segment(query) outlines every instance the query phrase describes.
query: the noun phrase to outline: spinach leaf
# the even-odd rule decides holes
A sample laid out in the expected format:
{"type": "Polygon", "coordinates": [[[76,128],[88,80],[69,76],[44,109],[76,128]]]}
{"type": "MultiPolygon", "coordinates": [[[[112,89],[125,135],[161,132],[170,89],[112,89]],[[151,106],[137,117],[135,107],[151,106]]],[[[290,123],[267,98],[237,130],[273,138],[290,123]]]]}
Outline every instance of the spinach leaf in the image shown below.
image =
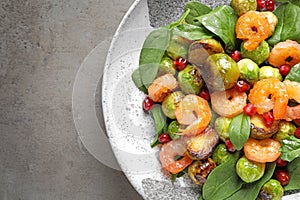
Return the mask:
{"type": "Polygon", "coordinates": [[[238,17],[237,16],[233,8],[227,5],[223,5],[216,8],[209,13],[205,15],[201,16],[200,20],[203,26],[216,35],[222,39],[222,40],[225,44],[225,49],[228,53],[236,49],[236,45],[235,28],[236,22],[238,17]]]}
{"type": "Polygon", "coordinates": [[[172,29],[183,23],[186,18],[189,14],[190,13],[190,9],[186,9],[184,13],[178,20],[167,25],[165,27],[171,30],[172,29]]]}
{"type": "Polygon", "coordinates": [[[244,143],[248,140],[250,133],[250,117],[246,115],[243,113],[240,114],[233,118],[229,126],[229,136],[230,140],[235,148],[240,151],[243,147],[244,143]]]}
{"type": "Polygon", "coordinates": [[[132,79],[136,87],[140,90],[145,93],[147,93],[147,89],[145,87],[142,82],[140,73],[139,69],[136,69],[132,74],[132,79]]]}
{"type": "Polygon", "coordinates": [[[293,135],[292,135],[287,138],[282,140],[281,141],[281,146],[280,148],[281,154],[280,158],[289,162],[290,162],[296,158],[300,157],[300,139],[297,138],[293,135]]]}
{"type": "Polygon", "coordinates": [[[222,200],[227,198],[237,191],[242,187],[243,182],[236,173],[235,166],[237,161],[240,157],[240,152],[235,152],[237,153],[231,154],[228,160],[222,164],[216,167],[209,175],[206,181],[203,186],[202,193],[204,199],[209,200],[222,200]]]}
{"type": "Polygon", "coordinates": [[[300,158],[297,158],[288,164],[287,169],[289,173],[291,178],[290,179],[289,183],[284,188],[285,191],[300,189],[300,172],[299,168],[300,164],[300,158]]]}
{"type": "Polygon", "coordinates": [[[167,48],[169,44],[170,37],[170,33],[169,29],[165,28],[161,28],[151,32],[146,39],[144,43],[140,54],[139,63],[139,72],[141,79],[143,85],[147,88],[151,85],[156,76],[159,69],[159,65],[164,53],[167,48]]]}
{"type": "Polygon", "coordinates": [[[259,193],[261,188],[272,176],[274,172],[276,165],[276,163],[274,162],[272,163],[267,163],[265,173],[263,177],[259,180],[252,183],[244,184],[241,189],[228,198],[227,200],[236,200],[245,199],[245,196],[247,200],[255,200],[257,197],[259,193]]]}
{"type": "Polygon", "coordinates": [[[277,3],[281,3],[288,2],[292,3],[298,6],[300,6],[300,1],[298,0],[276,0],[277,3]]]}
{"type": "Polygon", "coordinates": [[[159,143],[158,140],[159,135],[164,131],[167,129],[166,117],[164,116],[161,105],[159,104],[155,104],[153,108],[151,109],[151,113],[155,123],[156,133],[157,133],[155,138],[153,142],[151,143],[151,147],[153,147],[159,143]]]}
{"type": "Polygon", "coordinates": [[[197,25],[197,26],[201,26],[201,22],[199,21],[198,17],[204,15],[204,14],[208,14],[211,10],[208,6],[197,1],[190,1],[192,2],[188,2],[185,7],[185,10],[190,9],[190,11],[185,20],[188,24],[197,25]]]}
{"type": "Polygon", "coordinates": [[[300,18],[300,7],[297,6],[291,3],[286,3],[278,6],[274,13],[277,17],[278,19],[278,23],[272,36],[266,41],[272,46],[273,46],[279,42],[284,41],[288,39],[298,41],[296,42],[300,43],[300,22],[299,24],[300,18]]]}
{"type": "Polygon", "coordinates": [[[299,63],[295,65],[291,68],[291,69],[289,73],[285,78],[285,80],[296,81],[296,82],[300,82],[300,63],[299,63]]]}
{"type": "Polygon", "coordinates": [[[181,24],[179,25],[173,29],[172,33],[175,35],[180,36],[186,38],[190,40],[196,40],[212,38],[214,35],[207,30],[206,28],[193,25],[189,24],[181,24]]]}

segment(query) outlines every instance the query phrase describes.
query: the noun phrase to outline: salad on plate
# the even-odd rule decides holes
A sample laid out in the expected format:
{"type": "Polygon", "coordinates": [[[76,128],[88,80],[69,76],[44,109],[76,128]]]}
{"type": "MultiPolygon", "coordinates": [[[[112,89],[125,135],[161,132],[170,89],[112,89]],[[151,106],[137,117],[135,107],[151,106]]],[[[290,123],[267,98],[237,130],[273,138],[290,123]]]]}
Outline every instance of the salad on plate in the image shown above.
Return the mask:
{"type": "Polygon", "coordinates": [[[163,172],[173,181],[182,176],[188,176],[200,188],[199,199],[212,200],[230,199],[235,200],[244,198],[251,199],[272,200],[281,199],[283,195],[298,191],[300,187],[300,100],[300,4],[295,0],[283,0],[274,2],[274,0],[232,0],[230,4],[212,8],[197,1],[191,1],[186,4],[183,15],[176,21],[154,30],[147,36],[140,53],[139,66],[132,74],[133,81],[138,89],[147,95],[141,104],[144,111],[152,116],[155,123],[156,132],[153,142],[149,145],[160,149],[159,156],[163,172]]]}

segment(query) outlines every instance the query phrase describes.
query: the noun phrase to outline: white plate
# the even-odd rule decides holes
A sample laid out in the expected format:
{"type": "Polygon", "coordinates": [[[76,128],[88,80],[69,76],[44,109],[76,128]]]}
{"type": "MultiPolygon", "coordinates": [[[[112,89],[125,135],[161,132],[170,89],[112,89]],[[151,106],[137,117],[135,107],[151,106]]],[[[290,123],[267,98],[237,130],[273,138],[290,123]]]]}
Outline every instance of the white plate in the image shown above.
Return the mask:
{"type": "MultiPolygon", "coordinates": [[[[102,84],[102,102],[104,119],[111,146],[121,168],[133,186],[145,199],[197,199],[199,195],[199,189],[186,178],[179,178],[173,185],[169,178],[162,172],[158,157],[158,148],[151,148],[150,144],[154,137],[155,131],[153,121],[149,115],[145,114],[141,108],[141,103],[145,95],[136,88],[131,78],[132,71],[138,67],[139,52],[148,33],[152,30],[149,20],[147,1],[143,0],[134,2],[121,23],[111,43],[111,46],[107,57],[102,84]]],[[[300,194],[284,198],[285,200],[290,199],[300,199],[300,194]]]]}

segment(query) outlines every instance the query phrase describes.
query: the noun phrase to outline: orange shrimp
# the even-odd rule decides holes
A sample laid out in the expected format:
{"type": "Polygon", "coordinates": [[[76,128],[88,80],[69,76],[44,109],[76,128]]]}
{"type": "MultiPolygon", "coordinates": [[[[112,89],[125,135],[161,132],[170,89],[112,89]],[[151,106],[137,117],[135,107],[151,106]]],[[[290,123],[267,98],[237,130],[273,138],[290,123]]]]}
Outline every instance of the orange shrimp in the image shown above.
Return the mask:
{"type": "Polygon", "coordinates": [[[178,85],[178,84],[175,77],[171,74],[169,73],[155,79],[148,89],[148,94],[149,98],[153,100],[155,102],[162,102],[166,96],[168,96],[178,85]]]}
{"type": "MultiPolygon", "coordinates": [[[[288,93],[288,97],[289,99],[293,99],[299,103],[300,103],[300,84],[299,82],[289,81],[290,80],[286,80],[283,82],[286,86],[287,92],[288,93]]],[[[288,121],[290,121],[296,119],[300,119],[300,104],[299,105],[292,107],[287,106],[285,117],[284,119],[288,121]]]]}
{"type": "Polygon", "coordinates": [[[196,95],[191,94],[186,96],[185,96],[176,109],[175,114],[176,118],[179,123],[179,124],[187,126],[185,129],[179,129],[180,133],[177,134],[184,135],[196,135],[201,133],[208,125],[211,119],[212,115],[208,102],[204,99],[196,95]]]}
{"type": "Polygon", "coordinates": [[[193,161],[189,156],[185,154],[187,150],[186,149],[184,143],[184,141],[180,138],[181,139],[176,139],[162,145],[162,147],[160,153],[160,160],[163,168],[172,173],[172,174],[176,174],[180,172],[192,163],[193,161]],[[175,160],[176,155],[177,156],[183,156],[180,160],[175,160]]]}
{"type": "Polygon", "coordinates": [[[211,94],[211,101],[213,110],[220,115],[224,117],[228,117],[230,118],[235,116],[243,112],[244,105],[245,107],[247,103],[247,94],[244,92],[239,92],[234,89],[228,89],[230,90],[222,91],[218,91],[211,94]]]}
{"type": "Polygon", "coordinates": [[[244,47],[247,50],[251,51],[258,47],[262,41],[269,37],[270,29],[270,25],[267,17],[259,12],[257,11],[248,11],[248,12],[240,16],[237,21],[236,28],[236,37],[240,39],[245,40],[244,47]]]}
{"type": "Polygon", "coordinates": [[[264,79],[259,81],[255,83],[248,96],[249,102],[256,106],[256,109],[259,114],[264,114],[262,113],[268,112],[273,109],[273,113],[274,117],[276,120],[283,119],[285,116],[287,106],[288,102],[288,94],[285,86],[282,82],[275,78],[267,78],[269,79],[264,79]],[[271,98],[268,97],[271,95],[271,98]]]}
{"type": "Polygon", "coordinates": [[[275,161],[280,155],[280,146],[281,146],[280,142],[270,138],[267,138],[262,140],[258,140],[251,138],[249,138],[244,145],[244,151],[245,155],[248,159],[253,161],[262,163],[275,161]]]}
{"type": "Polygon", "coordinates": [[[295,41],[289,40],[287,40],[283,42],[280,42],[274,46],[270,53],[268,60],[270,64],[276,67],[281,67],[279,66],[286,65],[293,66],[298,63],[300,62],[300,44],[295,41]]]}

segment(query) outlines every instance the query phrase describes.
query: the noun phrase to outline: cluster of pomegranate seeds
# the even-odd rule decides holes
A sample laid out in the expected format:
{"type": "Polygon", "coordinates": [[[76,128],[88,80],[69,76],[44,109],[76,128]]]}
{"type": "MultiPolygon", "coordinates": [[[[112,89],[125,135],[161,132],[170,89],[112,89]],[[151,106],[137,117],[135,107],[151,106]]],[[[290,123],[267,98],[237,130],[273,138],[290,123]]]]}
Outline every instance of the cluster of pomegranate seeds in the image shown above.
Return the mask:
{"type": "Polygon", "coordinates": [[[294,136],[299,139],[300,139],[300,127],[299,127],[297,128],[296,128],[294,132],[294,136]]]}
{"type": "Polygon", "coordinates": [[[283,167],[287,165],[289,163],[287,161],[283,160],[279,157],[276,161],[276,165],[279,167],[283,167]]]}
{"type": "Polygon", "coordinates": [[[175,69],[177,69],[181,71],[181,70],[186,69],[184,68],[188,65],[188,61],[184,58],[180,57],[178,58],[173,62],[175,69]]]}
{"type": "Polygon", "coordinates": [[[275,1],[273,0],[257,0],[257,10],[262,11],[270,11],[272,12],[275,8],[275,1]]]}
{"type": "Polygon", "coordinates": [[[233,51],[231,54],[230,52],[230,56],[233,60],[237,62],[241,60],[242,59],[242,55],[240,51],[237,50],[233,51]]]}
{"type": "Polygon", "coordinates": [[[241,80],[237,81],[237,82],[235,86],[235,89],[240,92],[247,92],[250,88],[250,83],[249,85],[246,81],[242,80],[241,80]]]}
{"type": "Polygon", "coordinates": [[[205,89],[202,89],[199,95],[199,96],[208,101],[210,101],[211,97],[210,96],[209,90],[207,88],[203,88],[205,89]]]}
{"type": "Polygon", "coordinates": [[[151,99],[147,96],[143,101],[142,106],[143,106],[143,110],[146,112],[151,110],[153,108],[154,104],[153,100],[151,99]]]}
{"type": "Polygon", "coordinates": [[[279,71],[282,76],[287,76],[291,69],[291,66],[287,65],[282,65],[281,67],[280,65],[279,71]]]}
{"type": "Polygon", "coordinates": [[[163,144],[166,143],[170,142],[171,140],[170,136],[166,133],[163,133],[159,135],[158,140],[159,142],[163,144]]]}
{"type": "Polygon", "coordinates": [[[249,103],[243,108],[243,110],[245,115],[252,116],[256,114],[256,108],[253,104],[249,103]]]}
{"type": "Polygon", "coordinates": [[[272,125],[274,121],[274,117],[272,112],[267,112],[263,114],[263,118],[265,122],[265,123],[267,126],[271,126],[272,125]]]}
{"type": "Polygon", "coordinates": [[[276,169],[275,176],[278,181],[279,181],[282,186],[284,186],[288,184],[290,180],[290,176],[288,172],[286,171],[288,170],[282,169],[278,169],[277,171],[276,169]]]}
{"type": "Polygon", "coordinates": [[[229,139],[228,138],[225,142],[226,149],[230,152],[234,152],[237,150],[235,148],[229,139]]]}

